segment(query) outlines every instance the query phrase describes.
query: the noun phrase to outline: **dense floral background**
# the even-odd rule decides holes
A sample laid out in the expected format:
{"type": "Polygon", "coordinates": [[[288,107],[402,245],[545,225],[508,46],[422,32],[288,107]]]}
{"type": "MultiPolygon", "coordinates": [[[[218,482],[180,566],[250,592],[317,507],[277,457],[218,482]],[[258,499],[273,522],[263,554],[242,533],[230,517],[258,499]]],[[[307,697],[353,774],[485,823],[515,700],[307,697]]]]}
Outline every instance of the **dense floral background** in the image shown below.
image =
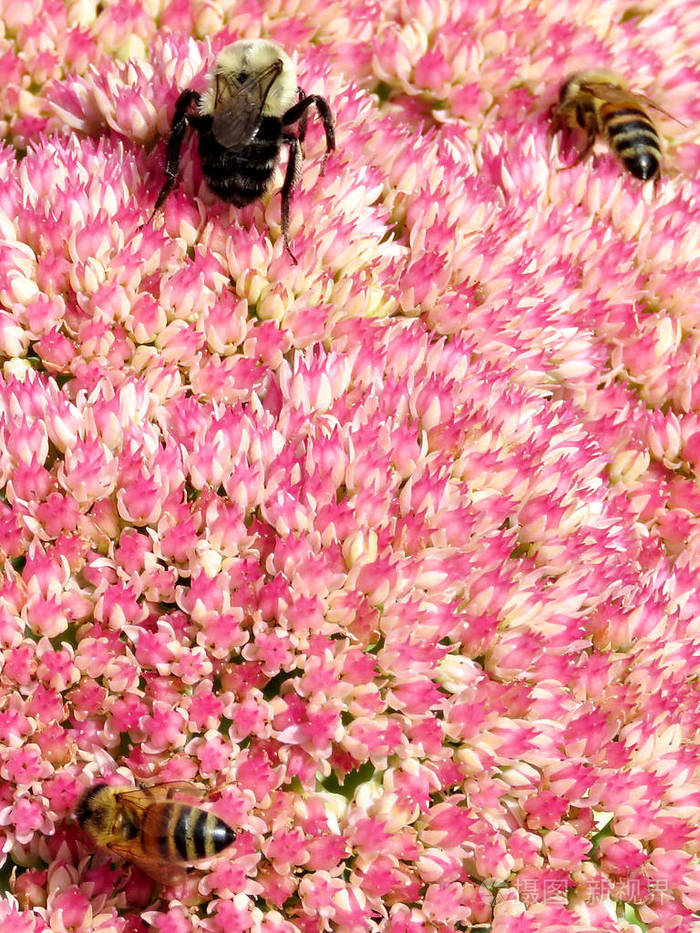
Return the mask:
{"type": "Polygon", "coordinates": [[[692,933],[700,911],[698,726],[700,470],[700,8],[696,0],[389,0],[385,2],[212,0],[2,0],[0,200],[0,836],[2,933],[189,933],[363,933],[650,931],[692,933]],[[185,149],[182,182],[154,223],[147,222],[164,175],[164,143],[177,92],[201,84],[216,52],[235,38],[272,37],[296,56],[302,86],[327,98],[336,114],[338,147],[320,176],[324,142],[319,121],[310,121],[302,182],[292,205],[293,266],[281,243],[279,177],[265,199],[242,211],[218,202],[205,188],[192,145],[185,149]],[[88,844],[70,816],[82,788],[104,776],[117,785],[185,779],[218,790],[212,805],[239,833],[231,850],[198,882],[202,903],[193,907],[88,844]],[[548,132],[550,107],[566,74],[590,66],[612,67],[681,122],[656,115],[666,150],[664,179],[644,185],[622,170],[603,144],[574,169],[575,143],[548,132]]]}

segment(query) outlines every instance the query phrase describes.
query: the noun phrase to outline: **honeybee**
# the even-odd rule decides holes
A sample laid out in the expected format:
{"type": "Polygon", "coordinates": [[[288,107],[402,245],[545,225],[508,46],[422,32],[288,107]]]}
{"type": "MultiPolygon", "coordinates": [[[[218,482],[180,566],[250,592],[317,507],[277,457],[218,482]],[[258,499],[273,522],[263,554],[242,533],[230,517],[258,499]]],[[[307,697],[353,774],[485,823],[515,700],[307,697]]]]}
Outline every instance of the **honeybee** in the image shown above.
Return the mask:
{"type": "Polygon", "coordinates": [[[582,128],[587,133],[587,143],[574,164],[578,164],[590,151],[598,134],[604,136],[614,154],[633,175],[643,180],[654,178],[660,172],[661,150],[659,136],[652,120],[645,108],[650,107],[674,119],[671,115],[644,96],[630,91],[624,78],[606,70],[587,70],[572,74],[564,83],[559,94],[559,102],[554,117],[554,130],[563,125],[582,128]]]}
{"type": "Polygon", "coordinates": [[[138,867],[156,881],[165,884],[175,884],[187,877],[193,864],[217,855],[234,841],[235,833],[230,826],[211,812],[175,799],[176,795],[202,796],[202,789],[186,782],[176,782],[135,789],[115,787],[100,782],[86,790],[75,809],[77,822],[96,845],[104,848],[138,867]]]}

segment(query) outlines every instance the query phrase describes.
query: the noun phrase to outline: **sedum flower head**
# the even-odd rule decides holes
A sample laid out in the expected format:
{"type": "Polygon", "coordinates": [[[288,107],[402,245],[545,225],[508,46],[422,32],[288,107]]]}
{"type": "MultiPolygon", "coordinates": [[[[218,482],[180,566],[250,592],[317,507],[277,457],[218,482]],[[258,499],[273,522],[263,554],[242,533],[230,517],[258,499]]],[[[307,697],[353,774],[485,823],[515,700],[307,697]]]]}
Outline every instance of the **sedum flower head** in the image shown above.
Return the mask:
{"type": "Polygon", "coordinates": [[[114,4],[0,1],[0,740],[1,927],[13,933],[190,933],[437,933],[470,928],[500,931],[692,931],[698,909],[697,592],[700,436],[697,353],[699,327],[697,18],[691,2],[642,9],[621,2],[524,5],[411,0],[387,4],[205,0],[114,4]],[[324,168],[324,134],[312,109],[288,229],[297,265],[283,248],[279,196],[286,156],[263,197],[242,210],[216,199],[203,178],[194,140],[185,141],[179,183],[156,218],[149,218],[165,175],[166,137],[179,90],[203,87],[217,53],[233,40],[263,36],[294,54],[303,90],[326,97],[335,117],[337,146],[324,168]],[[158,888],[142,872],[89,845],[71,815],[84,788],[97,780],[121,786],[190,781],[211,791],[209,806],[237,832],[229,851],[180,885],[158,888]],[[575,165],[577,137],[549,131],[559,84],[571,72],[605,64],[682,123],[652,109],[664,149],[664,174],[656,185],[637,182],[600,141],[575,165]]]}

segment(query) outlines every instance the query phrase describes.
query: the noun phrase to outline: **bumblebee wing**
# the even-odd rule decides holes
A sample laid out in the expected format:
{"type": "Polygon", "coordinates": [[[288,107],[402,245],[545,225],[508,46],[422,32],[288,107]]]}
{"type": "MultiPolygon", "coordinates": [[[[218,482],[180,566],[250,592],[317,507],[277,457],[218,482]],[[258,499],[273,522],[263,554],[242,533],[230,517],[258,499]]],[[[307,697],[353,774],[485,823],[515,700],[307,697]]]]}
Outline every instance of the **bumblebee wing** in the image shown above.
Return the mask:
{"type": "Polygon", "coordinates": [[[251,141],[260,122],[260,111],[253,111],[248,103],[240,97],[215,113],[213,119],[213,134],[218,143],[226,149],[241,149],[251,141]]]}
{"type": "Polygon", "coordinates": [[[267,89],[254,77],[239,86],[235,87],[222,75],[217,75],[216,95],[212,129],[215,138],[220,145],[229,149],[239,149],[249,143],[259,125],[267,89]]]}

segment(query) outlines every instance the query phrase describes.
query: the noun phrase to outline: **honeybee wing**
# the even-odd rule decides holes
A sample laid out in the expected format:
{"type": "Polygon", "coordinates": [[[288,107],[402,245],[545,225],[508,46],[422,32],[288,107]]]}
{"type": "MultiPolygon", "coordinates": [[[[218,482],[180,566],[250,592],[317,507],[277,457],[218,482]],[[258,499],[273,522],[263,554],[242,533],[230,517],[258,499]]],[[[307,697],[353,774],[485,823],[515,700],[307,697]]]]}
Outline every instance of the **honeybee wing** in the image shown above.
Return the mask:
{"type": "Polygon", "coordinates": [[[634,100],[636,96],[630,91],[611,84],[600,82],[580,82],[580,91],[608,102],[617,103],[622,103],[634,100]]]}
{"type": "Polygon", "coordinates": [[[206,796],[209,792],[206,788],[188,781],[172,781],[149,785],[141,784],[142,790],[147,790],[152,795],[152,799],[159,800],[168,800],[188,798],[192,799],[199,800],[206,796]]]}
{"type": "Polygon", "coordinates": [[[249,143],[254,136],[259,126],[265,101],[272,85],[282,69],[282,62],[277,60],[265,69],[239,83],[233,75],[217,73],[212,129],[215,138],[220,145],[228,149],[240,149],[249,143]]]}
{"type": "Polygon", "coordinates": [[[134,816],[142,814],[146,809],[157,804],[178,799],[200,799],[206,794],[206,790],[200,786],[184,781],[174,781],[151,785],[142,785],[136,789],[123,791],[119,796],[120,805],[131,812],[134,816]]]}
{"type": "Polygon", "coordinates": [[[137,867],[155,881],[164,885],[173,885],[184,881],[190,874],[190,870],[186,866],[171,862],[166,863],[143,852],[139,840],[135,839],[130,841],[114,842],[107,847],[110,852],[127,862],[137,867]]]}
{"type": "Polygon", "coordinates": [[[620,88],[609,83],[581,83],[581,90],[593,96],[610,103],[627,104],[634,103],[642,107],[650,107],[682,125],[682,122],[644,95],[620,88]]]}

